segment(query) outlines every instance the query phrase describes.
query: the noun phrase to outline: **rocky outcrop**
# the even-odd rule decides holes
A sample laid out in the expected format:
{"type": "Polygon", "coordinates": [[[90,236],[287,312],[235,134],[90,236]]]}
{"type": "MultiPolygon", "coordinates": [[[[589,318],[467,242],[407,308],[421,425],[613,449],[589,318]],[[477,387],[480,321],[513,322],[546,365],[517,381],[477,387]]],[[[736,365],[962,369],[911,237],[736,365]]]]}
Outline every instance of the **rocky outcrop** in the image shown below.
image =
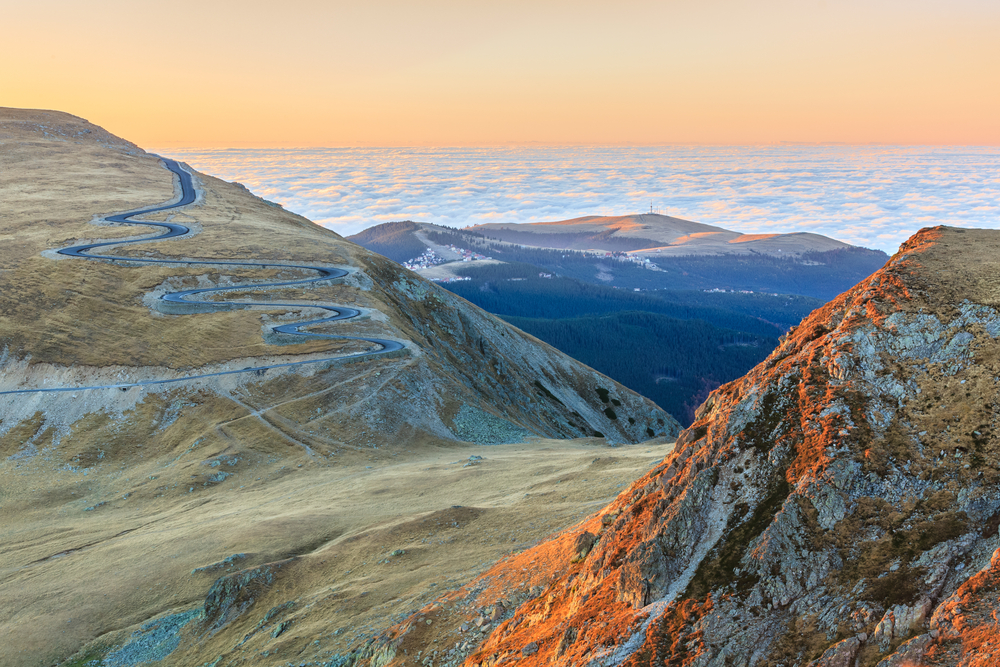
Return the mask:
{"type": "Polygon", "coordinates": [[[284,566],[290,563],[295,559],[288,559],[240,571],[224,576],[216,581],[207,594],[203,610],[204,624],[208,632],[215,633],[252,607],[261,593],[272,584],[278,571],[284,566]]]}
{"type": "MultiPolygon", "coordinates": [[[[940,228],[922,230],[881,270],[806,319],[769,358],[743,378],[717,389],[699,409],[695,423],[680,435],[675,452],[599,514],[558,538],[499,565],[445,605],[458,622],[472,594],[480,605],[504,595],[519,601],[516,611],[471,650],[462,649],[433,664],[517,665],[969,665],[992,664],[997,635],[995,582],[1000,514],[1000,467],[996,434],[1000,367],[1000,300],[994,286],[1000,237],[997,232],[940,228]],[[590,532],[594,540],[587,554],[577,549],[578,538],[590,532]],[[538,595],[525,594],[540,578],[546,583],[538,595]]],[[[394,630],[381,641],[395,643],[410,656],[421,647],[394,630]]]]}

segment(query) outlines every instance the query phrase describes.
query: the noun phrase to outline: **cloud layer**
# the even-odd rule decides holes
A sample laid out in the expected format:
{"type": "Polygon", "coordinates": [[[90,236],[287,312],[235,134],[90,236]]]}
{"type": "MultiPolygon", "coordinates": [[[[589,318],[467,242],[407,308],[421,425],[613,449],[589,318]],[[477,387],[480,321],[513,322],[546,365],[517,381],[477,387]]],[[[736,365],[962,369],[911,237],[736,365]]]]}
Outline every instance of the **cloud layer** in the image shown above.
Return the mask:
{"type": "Polygon", "coordinates": [[[164,154],[186,161],[202,172],[243,183],[255,193],[346,236],[378,223],[408,219],[459,227],[486,222],[530,222],[562,220],[587,215],[622,215],[656,208],[659,212],[747,233],[815,232],[857,245],[894,252],[897,246],[921,227],[936,225],[1000,228],[1000,149],[995,147],[767,146],[751,147],[671,146],[667,147],[581,147],[165,150],[164,154]]]}

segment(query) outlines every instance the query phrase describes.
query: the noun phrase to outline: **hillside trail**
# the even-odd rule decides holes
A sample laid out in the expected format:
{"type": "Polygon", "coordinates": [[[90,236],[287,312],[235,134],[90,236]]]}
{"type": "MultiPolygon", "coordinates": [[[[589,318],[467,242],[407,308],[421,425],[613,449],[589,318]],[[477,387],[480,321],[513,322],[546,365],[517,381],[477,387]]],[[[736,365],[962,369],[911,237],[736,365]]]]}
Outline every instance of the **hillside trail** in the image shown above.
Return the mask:
{"type": "MultiPolygon", "coordinates": [[[[306,304],[265,301],[211,300],[194,298],[204,295],[228,292],[304,286],[337,279],[349,275],[349,270],[313,265],[273,262],[231,261],[207,259],[164,259],[128,257],[90,253],[95,249],[128,244],[147,243],[191,235],[191,229],[181,224],[131,219],[137,216],[183,208],[195,203],[197,197],[191,174],[173,159],[161,158],[164,167],[179,179],[181,194],[177,201],[150,207],[145,207],[101,218],[103,222],[158,227],[167,230],[158,236],[103,241],[61,248],[55,253],[69,257],[133,264],[138,263],[189,266],[193,265],[226,266],[314,271],[317,277],[278,282],[245,284],[170,292],[159,297],[161,301],[192,306],[200,313],[205,309],[227,310],[234,308],[300,309],[306,304]]],[[[0,391],[0,395],[111,389],[125,390],[131,387],[177,383],[211,377],[249,373],[261,375],[269,370],[381,355],[406,349],[405,344],[395,340],[357,336],[322,334],[302,330],[307,327],[355,318],[362,314],[358,309],[316,302],[306,306],[334,313],[326,317],[272,327],[274,332],[287,335],[327,339],[364,341],[377,346],[358,353],[275,364],[255,366],[179,377],[99,385],[38,388],[0,391]]]]}

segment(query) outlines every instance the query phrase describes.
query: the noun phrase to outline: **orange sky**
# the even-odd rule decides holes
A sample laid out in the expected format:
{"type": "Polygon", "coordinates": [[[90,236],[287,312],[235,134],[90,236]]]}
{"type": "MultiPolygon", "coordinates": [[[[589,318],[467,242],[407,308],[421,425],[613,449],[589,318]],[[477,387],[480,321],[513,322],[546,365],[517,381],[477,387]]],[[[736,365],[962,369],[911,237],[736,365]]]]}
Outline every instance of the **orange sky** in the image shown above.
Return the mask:
{"type": "Polygon", "coordinates": [[[660,0],[648,2],[371,0],[348,2],[309,0],[262,1],[35,0],[6,3],[0,24],[0,106],[60,109],[79,115],[146,147],[446,145],[514,143],[704,143],[820,142],[1000,145],[1000,0],[660,0]]]}

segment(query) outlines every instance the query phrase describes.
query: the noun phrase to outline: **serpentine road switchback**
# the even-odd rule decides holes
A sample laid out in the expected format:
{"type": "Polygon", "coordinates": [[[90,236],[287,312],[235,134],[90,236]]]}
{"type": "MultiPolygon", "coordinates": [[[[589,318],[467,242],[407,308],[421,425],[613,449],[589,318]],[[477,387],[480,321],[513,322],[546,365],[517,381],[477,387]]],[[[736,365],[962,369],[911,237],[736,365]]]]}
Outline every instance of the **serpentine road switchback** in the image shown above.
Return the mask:
{"type": "Polygon", "coordinates": [[[196,197],[191,175],[174,160],[161,158],[166,168],[179,177],[182,193],[180,200],[175,203],[135,210],[103,218],[110,222],[160,227],[168,230],[159,236],[127,240],[117,240],[80,245],[59,249],[58,254],[80,258],[136,263],[254,267],[262,268],[299,269],[318,272],[318,277],[291,281],[196,289],[164,294],[161,299],[168,302],[224,307],[262,306],[274,309],[307,307],[323,309],[335,313],[328,317],[274,327],[273,331],[291,335],[316,338],[361,340],[379,345],[381,349],[371,350],[351,355],[244,368],[175,378],[103,385],[25,389],[0,391],[0,395],[74,391],[97,389],[114,389],[182,382],[210,377],[246,373],[261,373],[269,369],[282,368],[384,354],[404,348],[402,343],[392,340],[353,336],[318,334],[300,330],[304,327],[353,318],[361,312],[352,308],[314,304],[263,302],[197,300],[191,297],[216,292],[305,285],[338,278],[345,276],[349,272],[339,269],[305,265],[238,261],[150,259],[92,254],[92,250],[103,247],[163,240],[190,234],[190,229],[183,225],[166,222],[136,221],[129,219],[135,216],[178,208],[192,204],[196,197]]]}

